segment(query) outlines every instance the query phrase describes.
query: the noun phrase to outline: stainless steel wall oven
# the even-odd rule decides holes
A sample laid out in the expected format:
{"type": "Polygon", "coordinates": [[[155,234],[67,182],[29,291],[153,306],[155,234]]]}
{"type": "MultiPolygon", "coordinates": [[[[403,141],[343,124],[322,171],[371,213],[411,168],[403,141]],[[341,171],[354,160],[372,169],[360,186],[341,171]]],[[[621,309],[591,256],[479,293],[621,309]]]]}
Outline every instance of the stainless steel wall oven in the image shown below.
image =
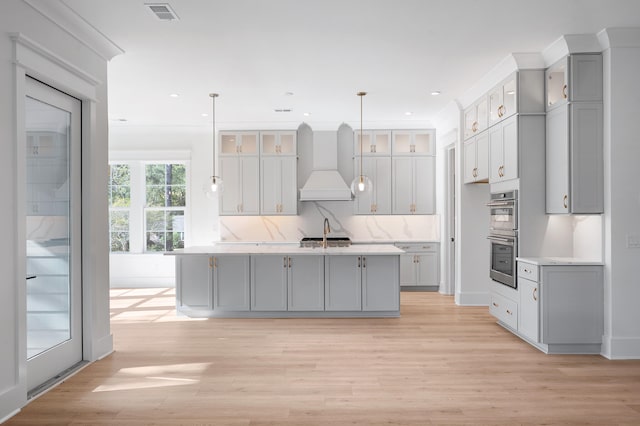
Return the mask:
{"type": "Polygon", "coordinates": [[[490,242],[490,277],[495,281],[513,288],[517,288],[516,271],[516,262],[518,242],[518,223],[517,200],[517,191],[508,191],[510,192],[492,193],[490,202],[486,204],[490,209],[490,225],[488,238],[490,242]]]}

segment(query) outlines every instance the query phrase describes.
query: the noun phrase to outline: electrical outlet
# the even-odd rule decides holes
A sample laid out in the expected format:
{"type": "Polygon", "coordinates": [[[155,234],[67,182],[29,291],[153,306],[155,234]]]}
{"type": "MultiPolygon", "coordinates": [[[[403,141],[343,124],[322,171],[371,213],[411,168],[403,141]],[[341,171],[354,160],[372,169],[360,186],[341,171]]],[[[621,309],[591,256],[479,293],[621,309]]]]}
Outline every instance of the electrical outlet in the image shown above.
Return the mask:
{"type": "Polygon", "coordinates": [[[627,248],[640,248],[640,235],[634,234],[628,234],[627,237],[627,248]]]}

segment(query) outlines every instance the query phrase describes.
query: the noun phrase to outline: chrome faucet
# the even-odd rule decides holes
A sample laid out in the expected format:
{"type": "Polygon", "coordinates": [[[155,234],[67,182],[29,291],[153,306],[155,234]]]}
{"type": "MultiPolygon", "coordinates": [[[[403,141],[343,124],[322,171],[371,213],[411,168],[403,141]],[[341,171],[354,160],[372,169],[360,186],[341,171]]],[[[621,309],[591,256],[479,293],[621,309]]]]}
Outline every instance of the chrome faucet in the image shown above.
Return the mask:
{"type": "Polygon", "coordinates": [[[323,235],[322,246],[325,250],[328,246],[327,241],[327,234],[331,232],[331,231],[328,218],[324,217],[323,230],[323,235]]]}

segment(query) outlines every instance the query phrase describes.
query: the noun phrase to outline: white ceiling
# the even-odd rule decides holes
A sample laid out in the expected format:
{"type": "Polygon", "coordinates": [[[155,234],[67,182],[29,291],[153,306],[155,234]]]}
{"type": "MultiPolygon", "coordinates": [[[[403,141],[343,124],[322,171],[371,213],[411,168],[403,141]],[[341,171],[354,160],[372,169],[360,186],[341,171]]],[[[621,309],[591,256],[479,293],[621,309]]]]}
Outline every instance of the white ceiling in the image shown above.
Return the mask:
{"type": "Polygon", "coordinates": [[[134,126],[211,126],[211,91],[220,93],[216,106],[216,127],[223,129],[262,128],[295,128],[303,121],[314,127],[336,127],[343,122],[360,125],[358,90],[370,93],[364,99],[364,127],[430,127],[436,114],[461,95],[509,54],[516,52],[540,52],[563,34],[593,34],[607,27],[640,27],[640,0],[219,0],[168,0],[180,19],[172,22],[159,22],[144,5],[144,0],[62,0],[126,52],[109,63],[109,110],[111,125],[134,126]],[[275,113],[274,108],[292,108],[291,113],[275,113]],[[430,94],[435,90],[443,92],[438,97],[430,94]]]}

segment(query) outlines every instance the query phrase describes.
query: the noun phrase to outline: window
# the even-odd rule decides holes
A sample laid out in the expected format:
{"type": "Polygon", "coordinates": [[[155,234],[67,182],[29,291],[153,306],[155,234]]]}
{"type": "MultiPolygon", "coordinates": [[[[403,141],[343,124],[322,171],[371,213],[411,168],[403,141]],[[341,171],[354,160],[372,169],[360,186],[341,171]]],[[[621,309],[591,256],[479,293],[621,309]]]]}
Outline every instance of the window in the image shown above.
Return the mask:
{"type": "Polygon", "coordinates": [[[109,183],[108,187],[109,209],[110,237],[110,252],[130,252],[130,232],[129,223],[131,199],[131,172],[129,164],[113,164],[109,166],[109,183]]]}
{"type": "Polygon", "coordinates": [[[155,161],[123,159],[110,164],[108,193],[109,201],[110,253],[160,253],[184,247],[186,231],[188,231],[187,216],[188,160],[163,160],[155,161]]]}
{"type": "Polygon", "coordinates": [[[186,205],[186,173],[184,164],[146,164],[145,169],[145,197],[146,201],[145,214],[145,221],[146,251],[171,251],[178,248],[184,248],[184,221],[186,205]]]}

